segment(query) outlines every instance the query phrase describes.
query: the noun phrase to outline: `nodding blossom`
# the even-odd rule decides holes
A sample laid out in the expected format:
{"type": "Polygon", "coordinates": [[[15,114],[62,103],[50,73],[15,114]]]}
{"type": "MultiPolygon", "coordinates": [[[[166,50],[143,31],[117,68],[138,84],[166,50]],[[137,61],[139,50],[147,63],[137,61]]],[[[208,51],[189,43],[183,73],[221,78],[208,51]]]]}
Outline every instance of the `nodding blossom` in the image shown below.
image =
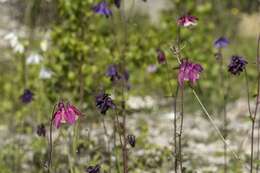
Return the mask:
{"type": "Polygon", "coordinates": [[[121,0],[114,0],[114,3],[117,8],[120,8],[121,4],[121,0]]]}
{"type": "Polygon", "coordinates": [[[57,107],[57,109],[53,116],[53,121],[56,128],[59,128],[61,124],[62,123],[66,123],[71,124],[75,123],[78,118],[81,114],[81,113],[76,107],[69,103],[60,102],[57,107]]]}
{"type": "Polygon", "coordinates": [[[109,9],[108,4],[104,1],[103,1],[99,3],[93,7],[93,11],[98,14],[105,15],[106,17],[110,17],[112,15],[112,11],[109,9]]]}
{"type": "Polygon", "coordinates": [[[95,165],[97,166],[90,166],[86,169],[86,173],[100,173],[100,165],[95,165]]]}
{"type": "Polygon", "coordinates": [[[134,148],[136,143],[136,139],[134,135],[128,135],[127,138],[128,143],[132,146],[130,147],[133,147],[134,148]]]}
{"type": "Polygon", "coordinates": [[[230,64],[228,66],[228,70],[231,74],[236,75],[238,75],[245,70],[246,66],[246,65],[248,62],[242,57],[235,55],[231,57],[230,64]]]}
{"type": "Polygon", "coordinates": [[[190,15],[185,15],[181,17],[177,20],[177,24],[184,27],[194,26],[197,25],[198,18],[194,16],[190,15]]]}
{"type": "Polygon", "coordinates": [[[118,67],[117,66],[113,64],[114,65],[109,65],[108,69],[107,70],[106,75],[109,76],[111,81],[115,81],[120,79],[121,78],[118,71],[118,67]]]}
{"type": "Polygon", "coordinates": [[[40,136],[45,137],[46,136],[46,132],[45,125],[42,123],[38,125],[37,128],[37,135],[40,136]]]}
{"type": "Polygon", "coordinates": [[[166,58],[165,53],[160,49],[158,48],[156,49],[157,53],[157,59],[159,64],[162,64],[166,62],[166,58]]]}
{"type": "Polygon", "coordinates": [[[217,48],[222,48],[226,47],[229,43],[228,39],[224,37],[222,37],[218,38],[218,39],[214,41],[214,46],[217,48]]]}
{"type": "Polygon", "coordinates": [[[110,94],[102,93],[104,92],[100,93],[96,96],[96,105],[98,109],[100,109],[101,114],[104,114],[105,115],[109,108],[110,109],[114,109],[116,107],[114,103],[113,102],[113,101],[109,95],[110,94]]]}
{"type": "Polygon", "coordinates": [[[23,103],[27,103],[26,104],[31,102],[33,99],[34,94],[31,90],[27,89],[25,89],[23,93],[20,97],[20,99],[23,103]]]}
{"type": "Polygon", "coordinates": [[[200,74],[203,70],[202,66],[200,64],[196,64],[191,62],[187,59],[182,59],[179,67],[178,78],[179,85],[182,87],[184,86],[184,81],[188,81],[193,85],[195,85],[197,80],[199,79],[200,74]]]}

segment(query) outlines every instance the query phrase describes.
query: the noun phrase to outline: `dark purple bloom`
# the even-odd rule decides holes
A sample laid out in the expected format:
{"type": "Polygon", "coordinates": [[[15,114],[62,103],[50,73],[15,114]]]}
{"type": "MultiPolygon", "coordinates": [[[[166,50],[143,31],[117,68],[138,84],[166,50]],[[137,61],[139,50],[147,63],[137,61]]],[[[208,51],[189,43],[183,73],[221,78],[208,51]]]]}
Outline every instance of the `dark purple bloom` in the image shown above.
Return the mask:
{"type": "Polygon", "coordinates": [[[98,109],[100,109],[101,114],[106,114],[107,110],[111,108],[114,109],[116,107],[114,103],[113,102],[113,101],[109,95],[110,94],[103,93],[101,93],[97,95],[96,98],[96,105],[98,109]]]}
{"type": "Polygon", "coordinates": [[[159,48],[155,51],[157,51],[157,59],[160,64],[161,64],[165,63],[166,59],[165,53],[160,49],[159,48]]]}
{"type": "Polygon", "coordinates": [[[194,16],[189,15],[185,15],[181,17],[177,20],[177,24],[181,26],[187,27],[197,25],[198,18],[194,16]]]}
{"type": "Polygon", "coordinates": [[[86,169],[86,173],[100,173],[100,165],[95,165],[97,166],[90,166],[86,169]]]}
{"type": "Polygon", "coordinates": [[[214,46],[217,48],[222,48],[226,47],[229,43],[229,42],[225,37],[222,37],[218,38],[216,41],[215,39],[214,46]]]}
{"type": "Polygon", "coordinates": [[[38,136],[42,136],[45,137],[46,136],[46,132],[45,125],[41,123],[41,125],[40,123],[37,127],[37,134],[38,136]]]}
{"type": "Polygon", "coordinates": [[[105,15],[107,17],[111,16],[112,15],[112,11],[109,9],[108,4],[104,1],[103,1],[99,3],[93,7],[93,11],[98,14],[105,15]]]}
{"type": "Polygon", "coordinates": [[[228,71],[234,75],[238,75],[245,69],[246,65],[248,62],[242,57],[235,55],[231,57],[230,64],[228,66],[228,71]]]}
{"type": "Polygon", "coordinates": [[[111,65],[108,67],[107,74],[106,72],[107,76],[109,76],[111,81],[115,81],[120,79],[120,75],[119,75],[117,66],[115,65],[111,65]]]}
{"type": "Polygon", "coordinates": [[[199,64],[195,64],[191,62],[187,59],[182,59],[179,68],[178,78],[179,84],[182,88],[184,84],[184,81],[190,81],[193,86],[199,78],[200,74],[203,70],[202,66],[199,64]]]}
{"type": "Polygon", "coordinates": [[[127,138],[129,144],[133,147],[135,147],[136,141],[136,139],[134,135],[128,135],[127,138]]]}
{"type": "Polygon", "coordinates": [[[34,95],[31,90],[27,89],[25,89],[23,93],[20,97],[20,98],[23,103],[30,103],[32,100],[34,95]]]}
{"type": "Polygon", "coordinates": [[[117,8],[120,8],[121,4],[121,0],[114,0],[114,4],[115,4],[117,8]]]}

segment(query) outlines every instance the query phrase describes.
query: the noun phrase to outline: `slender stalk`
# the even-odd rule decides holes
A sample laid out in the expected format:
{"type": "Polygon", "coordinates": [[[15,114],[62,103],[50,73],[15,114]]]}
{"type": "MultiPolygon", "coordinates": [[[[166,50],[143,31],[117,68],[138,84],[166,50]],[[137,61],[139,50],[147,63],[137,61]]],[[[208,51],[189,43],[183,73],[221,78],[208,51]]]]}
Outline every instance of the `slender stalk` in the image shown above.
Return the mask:
{"type": "Polygon", "coordinates": [[[174,102],[174,148],[175,146],[174,151],[175,160],[174,163],[174,167],[175,173],[177,173],[178,169],[178,160],[177,156],[178,152],[177,145],[177,100],[178,96],[179,84],[176,89],[176,92],[174,102]]]}
{"type": "Polygon", "coordinates": [[[181,88],[181,108],[180,112],[181,120],[180,126],[179,139],[179,157],[180,169],[182,173],[183,169],[182,162],[183,162],[182,157],[182,139],[183,127],[184,111],[184,103],[183,99],[184,95],[184,88],[181,88]]]}

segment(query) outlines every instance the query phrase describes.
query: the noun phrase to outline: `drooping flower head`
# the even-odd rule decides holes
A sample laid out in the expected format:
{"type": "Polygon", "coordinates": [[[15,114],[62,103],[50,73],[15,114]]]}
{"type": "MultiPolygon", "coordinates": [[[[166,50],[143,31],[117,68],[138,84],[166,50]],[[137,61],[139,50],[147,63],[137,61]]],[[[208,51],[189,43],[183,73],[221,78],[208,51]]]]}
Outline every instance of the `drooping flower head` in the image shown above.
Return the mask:
{"type": "Polygon", "coordinates": [[[197,25],[198,18],[194,16],[190,15],[185,15],[181,17],[177,20],[177,23],[178,25],[186,27],[193,26],[197,25]]]}
{"type": "Polygon", "coordinates": [[[78,118],[81,114],[81,113],[76,107],[69,103],[60,102],[57,107],[57,109],[53,116],[53,119],[55,127],[58,128],[60,127],[61,123],[66,123],[71,124],[75,123],[78,118]]]}
{"type": "Polygon", "coordinates": [[[31,90],[27,89],[25,89],[23,93],[20,97],[20,99],[23,103],[27,103],[26,104],[31,102],[33,99],[34,94],[33,93],[31,90]]]}
{"type": "Polygon", "coordinates": [[[132,146],[130,147],[133,147],[134,148],[136,143],[136,139],[134,135],[128,135],[127,138],[128,143],[132,146]]]}
{"type": "Polygon", "coordinates": [[[100,173],[100,165],[95,165],[97,166],[90,166],[86,169],[86,173],[100,173]]]}
{"type": "Polygon", "coordinates": [[[224,37],[222,37],[218,38],[218,39],[214,41],[214,46],[217,48],[222,48],[226,47],[229,43],[228,39],[224,37]]]}
{"type": "Polygon", "coordinates": [[[230,64],[228,66],[228,71],[234,75],[238,75],[242,72],[243,72],[246,67],[246,65],[248,62],[242,57],[235,55],[231,57],[230,64]]]}
{"type": "Polygon", "coordinates": [[[96,96],[96,105],[98,109],[100,109],[101,114],[104,114],[105,115],[109,108],[110,109],[114,109],[116,107],[115,104],[114,105],[112,98],[108,95],[110,94],[102,93],[104,92],[100,93],[96,96]]]}
{"type": "Polygon", "coordinates": [[[166,62],[166,58],[165,53],[160,49],[158,48],[156,49],[157,53],[157,57],[158,63],[162,64],[166,62]]]}
{"type": "Polygon", "coordinates": [[[109,9],[108,4],[104,1],[103,1],[99,3],[93,7],[93,11],[98,14],[105,15],[107,17],[111,16],[112,15],[112,11],[109,9]]]}
{"type": "Polygon", "coordinates": [[[42,123],[38,125],[37,128],[37,134],[38,136],[42,136],[45,137],[46,136],[46,132],[45,125],[42,123]]]}
{"type": "Polygon", "coordinates": [[[184,85],[184,81],[188,81],[193,85],[195,85],[196,82],[199,78],[200,74],[203,70],[202,66],[200,64],[196,64],[191,62],[187,59],[182,59],[179,68],[178,78],[179,84],[182,88],[184,85]]]}
{"type": "Polygon", "coordinates": [[[117,8],[120,8],[121,4],[121,0],[114,0],[114,3],[117,8]]]}
{"type": "Polygon", "coordinates": [[[109,76],[111,81],[115,81],[120,79],[120,77],[117,66],[113,64],[114,65],[109,65],[109,66],[106,73],[107,75],[108,76],[109,76]]]}

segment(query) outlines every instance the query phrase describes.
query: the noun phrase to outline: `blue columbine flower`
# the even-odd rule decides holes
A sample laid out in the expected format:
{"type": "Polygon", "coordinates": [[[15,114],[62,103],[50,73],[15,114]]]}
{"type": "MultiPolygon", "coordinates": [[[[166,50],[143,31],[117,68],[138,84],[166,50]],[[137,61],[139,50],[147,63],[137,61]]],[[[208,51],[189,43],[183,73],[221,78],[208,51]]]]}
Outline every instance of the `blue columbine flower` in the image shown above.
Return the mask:
{"type": "Polygon", "coordinates": [[[222,37],[218,38],[216,41],[215,39],[214,46],[217,48],[222,48],[226,47],[229,43],[228,39],[225,38],[225,37],[222,37]]]}
{"type": "Polygon", "coordinates": [[[114,0],[114,3],[117,8],[120,8],[121,4],[121,0],[114,0]]]}
{"type": "Polygon", "coordinates": [[[86,169],[86,173],[100,173],[100,165],[95,165],[97,166],[90,166],[86,169]]]}
{"type": "Polygon", "coordinates": [[[119,75],[117,66],[115,65],[109,65],[108,69],[107,70],[106,75],[109,76],[111,81],[115,81],[120,79],[120,75],[119,75]]]}
{"type": "Polygon", "coordinates": [[[136,139],[134,135],[128,135],[127,138],[128,143],[134,148],[136,143],[136,139]]]}
{"type": "Polygon", "coordinates": [[[45,137],[46,135],[46,129],[44,124],[42,123],[38,125],[37,128],[37,135],[40,136],[45,137]]]}
{"type": "Polygon", "coordinates": [[[112,15],[112,11],[108,8],[108,4],[104,1],[103,1],[99,3],[93,7],[93,10],[95,13],[105,15],[107,17],[108,17],[112,15]]]}
{"type": "Polygon", "coordinates": [[[105,115],[108,109],[112,108],[113,110],[116,107],[114,103],[113,102],[113,101],[109,95],[110,94],[102,93],[101,93],[97,95],[96,98],[96,105],[98,109],[99,107],[101,114],[104,114],[105,115]]]}
{"type": "Polygon", "coordinates": [[[229,65],[228,66],[228,71],[234,75],[238,75],[242,72],[243,72],[245,68],[247,63],[248,63],[244,58],[236,55],[235,55],[231,57],[231,60],[229,65]]]}
{"type": "Polygon", "coordinates": [[[28,89],[25,89],[23,93],[20,97],[21,101],[24,103],[30,103],[32,100],[34,95],[32,91],[28,89]]]}

